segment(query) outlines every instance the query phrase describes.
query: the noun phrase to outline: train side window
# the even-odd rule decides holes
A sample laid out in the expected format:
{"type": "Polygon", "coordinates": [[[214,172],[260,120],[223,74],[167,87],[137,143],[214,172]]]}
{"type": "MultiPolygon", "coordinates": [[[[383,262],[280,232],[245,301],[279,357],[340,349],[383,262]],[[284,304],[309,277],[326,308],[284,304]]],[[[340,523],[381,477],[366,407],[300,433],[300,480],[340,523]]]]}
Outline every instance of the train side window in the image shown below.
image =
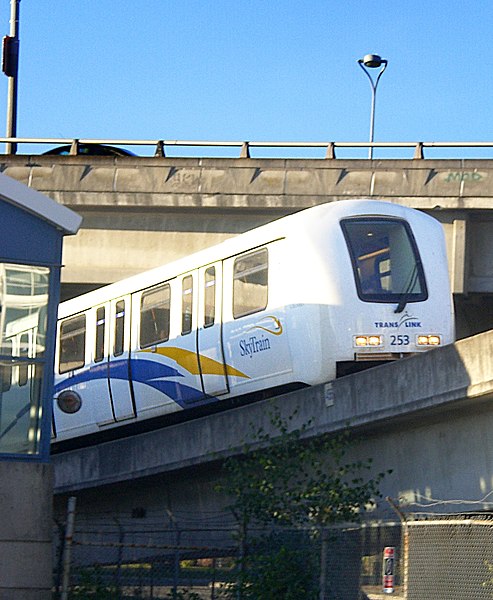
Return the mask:
{"type": "Polygon", "coordinates": [[[124,351],[124,338],[125,316],[125,300],[121,300],[116,303],[115,310],[115,332],[113,354],[116,357],[122,355],[124,351]]]}
{"type": "Polygon", "coordinates": [[[95,350],[94,361],[98,362],[102,361],[104,357],[105,335],[105,307],[99,307],[96,312],[96,327],[95,350]]]}
{"type": "Polygon", "coordinates": [[[80,315],[66,320],[61,323],[60,330],[60,345],[59,368],[59,373],[61,374],[84,366],[85,362],[86,319],[86,315],[80,315]]]}
{"type": "Polygon", "coordinates": [[[214,325],[215,319],[215,306],[216,282],[215,267],[210,267],[206,269],[204,276],[204,328],[214,325]]]}
{"type": "Polygon", "coordinates": [[[182,281],[182,329],[181,331],[182,335],[189,334],[192,329],[192,317],[193,295],[193,279],[191,275],[185,276],[182,281]]]}
{"type": "Polygon", "coordinates": [[[170,304],[171,292],[169,284],[164,284],[144,292],[141,297],[140,332],[140,347],[143,348],[169,340],[170,320],[170,304]]]}
{"type": "Polygon", "coordinates": [[[257,312],[266,309],[268,298],[268,253],[267,249],[263,249],[238,258],[234,262],[233,285],[233,317],[237,318],[257,312]]]}

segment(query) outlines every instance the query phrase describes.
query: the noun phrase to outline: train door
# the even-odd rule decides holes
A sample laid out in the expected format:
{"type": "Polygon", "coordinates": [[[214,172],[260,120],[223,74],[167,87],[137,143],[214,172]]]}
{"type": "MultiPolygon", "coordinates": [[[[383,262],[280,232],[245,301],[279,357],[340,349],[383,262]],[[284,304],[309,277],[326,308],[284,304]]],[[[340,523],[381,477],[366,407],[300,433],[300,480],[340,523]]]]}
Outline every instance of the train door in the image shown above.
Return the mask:
{"type": "Polygon", "coordinates": [[[183,377],[176,387],[176,401],[184,408],[190,407],[203,399],[203,395],[197,353],[197,316],[198,296],[197,291],[198,271],[193,271],[177,279],[176,284],[181,295],[181,309],[179,315],[178,331],[172,349],[173,357],[183,377]]]}
{"type": "Polygon", "coordinates": [[[131,345],[130,338],[131,326],[130,317],[131,297],[129,295],[112,301],[109,303],[110,327],[108,366],[108,383],[115,421],[119,421],[136,417],[131,378],[131,345]]]}
{"type": "Polygon", "coordinates": [[[198,359],[203,389],[206,396],[217,396],[229,392],[222,340],[222,262],[217,263],[199,269],[197,343],[198,359]]]}
{"type": "Polygon", "coordinates": [[[91,387],[92,404],[96,421],[99,426],[107,425],[114,422],[114,417],[109,384],[109,366],[110,344],[109,342],[111,322],[109,317],[110,313],[110,305],[107,303],[103,305],[96,307],[92,316],[91,324],[94,329],[94,345],[92,358],[92,362],[96,365],[95,372],[98,376],[94,377],[91,387]]]}
{"type": "Polygon", "coordinates": [[[193,271],[176,278],[171,283],[171,317],[169,337],[169,341],[155,350],[169,370],[168,376],[154,383],[161,386],[166,395],[181,408],[189,408],[195,405],[203,399],[203,395],[197,356],[197,337],[196,333],[197,321],[197,283],[198,271],[193,271]]]}
{"type": "MultiPolygon", "coordinates": [[[[231,391],[237,394],[249,393],[259,389],[281,385],[288,379],[292,368],[289,347],[284,325],[285,319],[285,310],[282,305],[282,297],[275,301],[275,289],[280,283],[276,271],[276,252],[274,246],[269,247],[259,248],[224,261],[224,281],[229,283],[224,285],[223,302],[223,333],[225,357],[228,365],[228,381],[231,391]],[[273,308],[268,308],[270,302],[273,308]]],[[[291,285],[288,281],[282,285],[291,285]]]]}

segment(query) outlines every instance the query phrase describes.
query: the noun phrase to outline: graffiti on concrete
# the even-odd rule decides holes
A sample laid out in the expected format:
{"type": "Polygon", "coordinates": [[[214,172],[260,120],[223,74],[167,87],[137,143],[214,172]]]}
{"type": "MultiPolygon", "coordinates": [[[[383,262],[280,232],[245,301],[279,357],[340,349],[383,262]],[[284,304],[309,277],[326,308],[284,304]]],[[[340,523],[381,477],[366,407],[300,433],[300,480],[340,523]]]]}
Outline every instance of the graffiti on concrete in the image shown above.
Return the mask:
{"type": "Polygon", "coordinates": [[[455,172],[451,171],[445,176],[444,180],[446,183],[465,182],[478,182],[484,179],[484,175],[476,171],[459,171],[455,172]]]}

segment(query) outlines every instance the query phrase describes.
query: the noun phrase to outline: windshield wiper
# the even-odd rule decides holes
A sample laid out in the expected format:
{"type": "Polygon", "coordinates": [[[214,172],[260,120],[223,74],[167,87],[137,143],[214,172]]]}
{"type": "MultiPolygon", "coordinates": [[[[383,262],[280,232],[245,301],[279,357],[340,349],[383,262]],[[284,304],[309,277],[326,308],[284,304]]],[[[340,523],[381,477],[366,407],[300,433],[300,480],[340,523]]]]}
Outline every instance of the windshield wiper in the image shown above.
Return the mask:
{"type": "Polygon", "coordinates": [[[416,263],[410,275],[409,282],[406,287],[399,300],[399,303],[393,313],[401,313],[404,309],[409,299],[411,291],[414,287],[418,276],[418,264],[416,263]]]}

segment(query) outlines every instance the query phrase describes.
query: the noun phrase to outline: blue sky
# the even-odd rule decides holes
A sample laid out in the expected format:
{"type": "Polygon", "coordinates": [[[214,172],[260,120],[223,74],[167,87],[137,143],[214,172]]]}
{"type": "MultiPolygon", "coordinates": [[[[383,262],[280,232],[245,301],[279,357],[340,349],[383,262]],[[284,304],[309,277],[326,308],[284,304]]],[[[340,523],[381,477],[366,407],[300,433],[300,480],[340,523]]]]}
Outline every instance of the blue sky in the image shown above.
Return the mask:
{"type": "MultiPolygon", "coordinates": [[[[309,141],[364,141],[368,139],[371,95],[370,84],[356,62],[366,53],[377,53],[390,61],[377,90],[375,141],[493,141],[493,1],[479,0],[469,4],[455,0],[372,1],[366,0],[209,0],[20,0],[20,50],[18,135],[28,137],[77,137],[143,139],[309,141]]],[[[10,0],[1,0],[0,20],[2,35],[9,33],[10,0]]],[[[7,78],[0,73],[0,109],[6,106],[7,78]]],[[[5,131],[0,111],[0,133],[5,131]]]]}

